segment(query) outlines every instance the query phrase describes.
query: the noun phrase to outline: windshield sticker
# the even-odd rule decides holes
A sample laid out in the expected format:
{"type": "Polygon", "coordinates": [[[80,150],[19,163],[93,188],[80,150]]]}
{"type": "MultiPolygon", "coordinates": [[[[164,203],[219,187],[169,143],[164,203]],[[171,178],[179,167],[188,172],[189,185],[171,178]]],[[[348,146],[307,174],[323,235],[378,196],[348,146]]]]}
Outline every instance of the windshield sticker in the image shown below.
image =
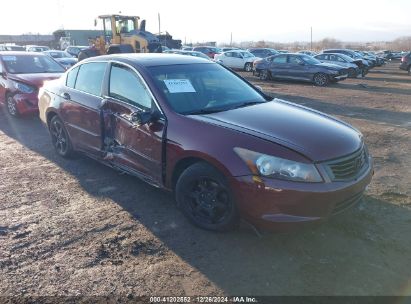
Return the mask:
{"type": "Polygon", "coordinates": [[[170,93],[195,93],[196,91],[189,80],[187,79],[167,79],[169,80],[164,80],[165,85],[166,85],[169,92],[170,93]]]}
{"type": "Polygon", "coordinates": [[[2,56],[3,61],[15,61],[17,60],[16,56],[2,56]]]}

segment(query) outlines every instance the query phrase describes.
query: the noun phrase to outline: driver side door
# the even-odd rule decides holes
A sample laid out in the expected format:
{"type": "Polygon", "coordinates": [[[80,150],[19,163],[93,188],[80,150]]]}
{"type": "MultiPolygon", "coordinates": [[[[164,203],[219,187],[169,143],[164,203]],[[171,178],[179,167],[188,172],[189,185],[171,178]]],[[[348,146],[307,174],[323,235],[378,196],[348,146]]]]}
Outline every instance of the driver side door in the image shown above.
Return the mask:
{"type": "Polygon", "coordinates": [[[103,104],[104,145],[107,152],[106,159],[115,165],[115,166],[141,178],[154,185],[160,185],[162,182],[162,157],[163,137],[165,133],[165,120],[151,93],[140,75],[131,67],[116,63],[111,64],[107,96],[103,104]],[[150,112],[156,118],[145,124],[138,124],[135,119],[135,114],[143,112],[147,113],[150,112]]]}

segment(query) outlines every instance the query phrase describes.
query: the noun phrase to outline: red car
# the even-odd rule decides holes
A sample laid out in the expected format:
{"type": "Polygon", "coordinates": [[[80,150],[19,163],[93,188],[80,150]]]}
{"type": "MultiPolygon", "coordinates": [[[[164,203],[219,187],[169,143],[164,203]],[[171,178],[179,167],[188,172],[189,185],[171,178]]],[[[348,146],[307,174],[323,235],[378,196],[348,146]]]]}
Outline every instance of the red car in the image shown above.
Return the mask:
{"type": "Polygon", "coordinates": [[[289,229],[306,223],[317,222],[340,212],[358,203],[373,174],[372,160],[360,132],[342,121],[314,110],[268,96],[239,76],[222,66],[205,59],[169,54],[124,54],[90,58],[78,64],[58,80],[47,83],[40,93],[40,117],[49,129],[52,143],[58,154],[68,158],[74,151],[80,151],[105,164],[138,177],[159,188],[174,191],[177,205],[192,222],[205,229],[222,230],[233,228],[241,217],[259,227],[278,229],[289,229]]]}
{"type": "Polygon", "coordinates": [[[53,80],[60,77],[65,70],[60,64],[45,54],[24,52],[0,52],[0,104],[6,105],[9,115],[16,117],[21,115],[34,114],[38,112],[38,91],[45,81],[49,80],[53,80]]]}

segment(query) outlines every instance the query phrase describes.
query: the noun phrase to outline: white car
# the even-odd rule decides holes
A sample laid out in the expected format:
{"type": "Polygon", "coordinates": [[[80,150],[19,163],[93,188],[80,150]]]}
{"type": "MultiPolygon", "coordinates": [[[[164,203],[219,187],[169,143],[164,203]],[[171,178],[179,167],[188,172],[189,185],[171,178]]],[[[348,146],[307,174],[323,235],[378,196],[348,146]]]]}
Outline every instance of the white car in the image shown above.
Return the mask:
{"type": "Polygon", "coordinates": [[[253,68],[253,62],[262,58],[256,57],[251,53],[247,51],[239,50],[233,50],[225,52],[215,55],[214,59],[216,62],[233,69],[242,69],[248,72],[251,72],[253,68]]]}

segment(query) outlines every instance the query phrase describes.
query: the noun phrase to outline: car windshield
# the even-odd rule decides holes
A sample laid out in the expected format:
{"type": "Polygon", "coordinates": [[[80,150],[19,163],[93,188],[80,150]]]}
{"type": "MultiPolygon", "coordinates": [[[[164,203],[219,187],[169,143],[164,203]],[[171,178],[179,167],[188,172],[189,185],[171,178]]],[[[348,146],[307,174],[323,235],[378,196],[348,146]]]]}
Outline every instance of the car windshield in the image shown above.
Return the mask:
{"type": "Polygon", "coordinates": [[[16,74],[44,73],[60,73],[65,72],[65,69],[56,62],[51,58],[45,55],[34,56],[26,55],[2,55],[2,60],[4,64],[6,69],[9,73],[16,74]]]}
{"type": "Polygon", "coordinates": [[[255,57],[252,53],[248,52],[241,52],[241,53],[244,59],[245,58],[255,57]]]}
{"type": "Polygon", "coordinates": [[[173,65],[149,67],[150,73],[165,96],[168,102],[177,113],[184,114],[200,114],[224,111],[239,107],[267,101],[264,97],[250,85],[243,80],[238,76],[218,64],[211,63],[209,64],[173,65]]]}
{"type": "Polygon", "coordinates": [[[306,63],[311,64],[319,64],[322,63],[318,60],[310,56],[306,55],[302,55],[301,57],[306,63]]]}
{"type": "Polygon", "coordinates": [[[353,62],[354,61],[353,58],[350,57],[344,54],[339,54],[337,55],[349,62],[353,62]]]}

